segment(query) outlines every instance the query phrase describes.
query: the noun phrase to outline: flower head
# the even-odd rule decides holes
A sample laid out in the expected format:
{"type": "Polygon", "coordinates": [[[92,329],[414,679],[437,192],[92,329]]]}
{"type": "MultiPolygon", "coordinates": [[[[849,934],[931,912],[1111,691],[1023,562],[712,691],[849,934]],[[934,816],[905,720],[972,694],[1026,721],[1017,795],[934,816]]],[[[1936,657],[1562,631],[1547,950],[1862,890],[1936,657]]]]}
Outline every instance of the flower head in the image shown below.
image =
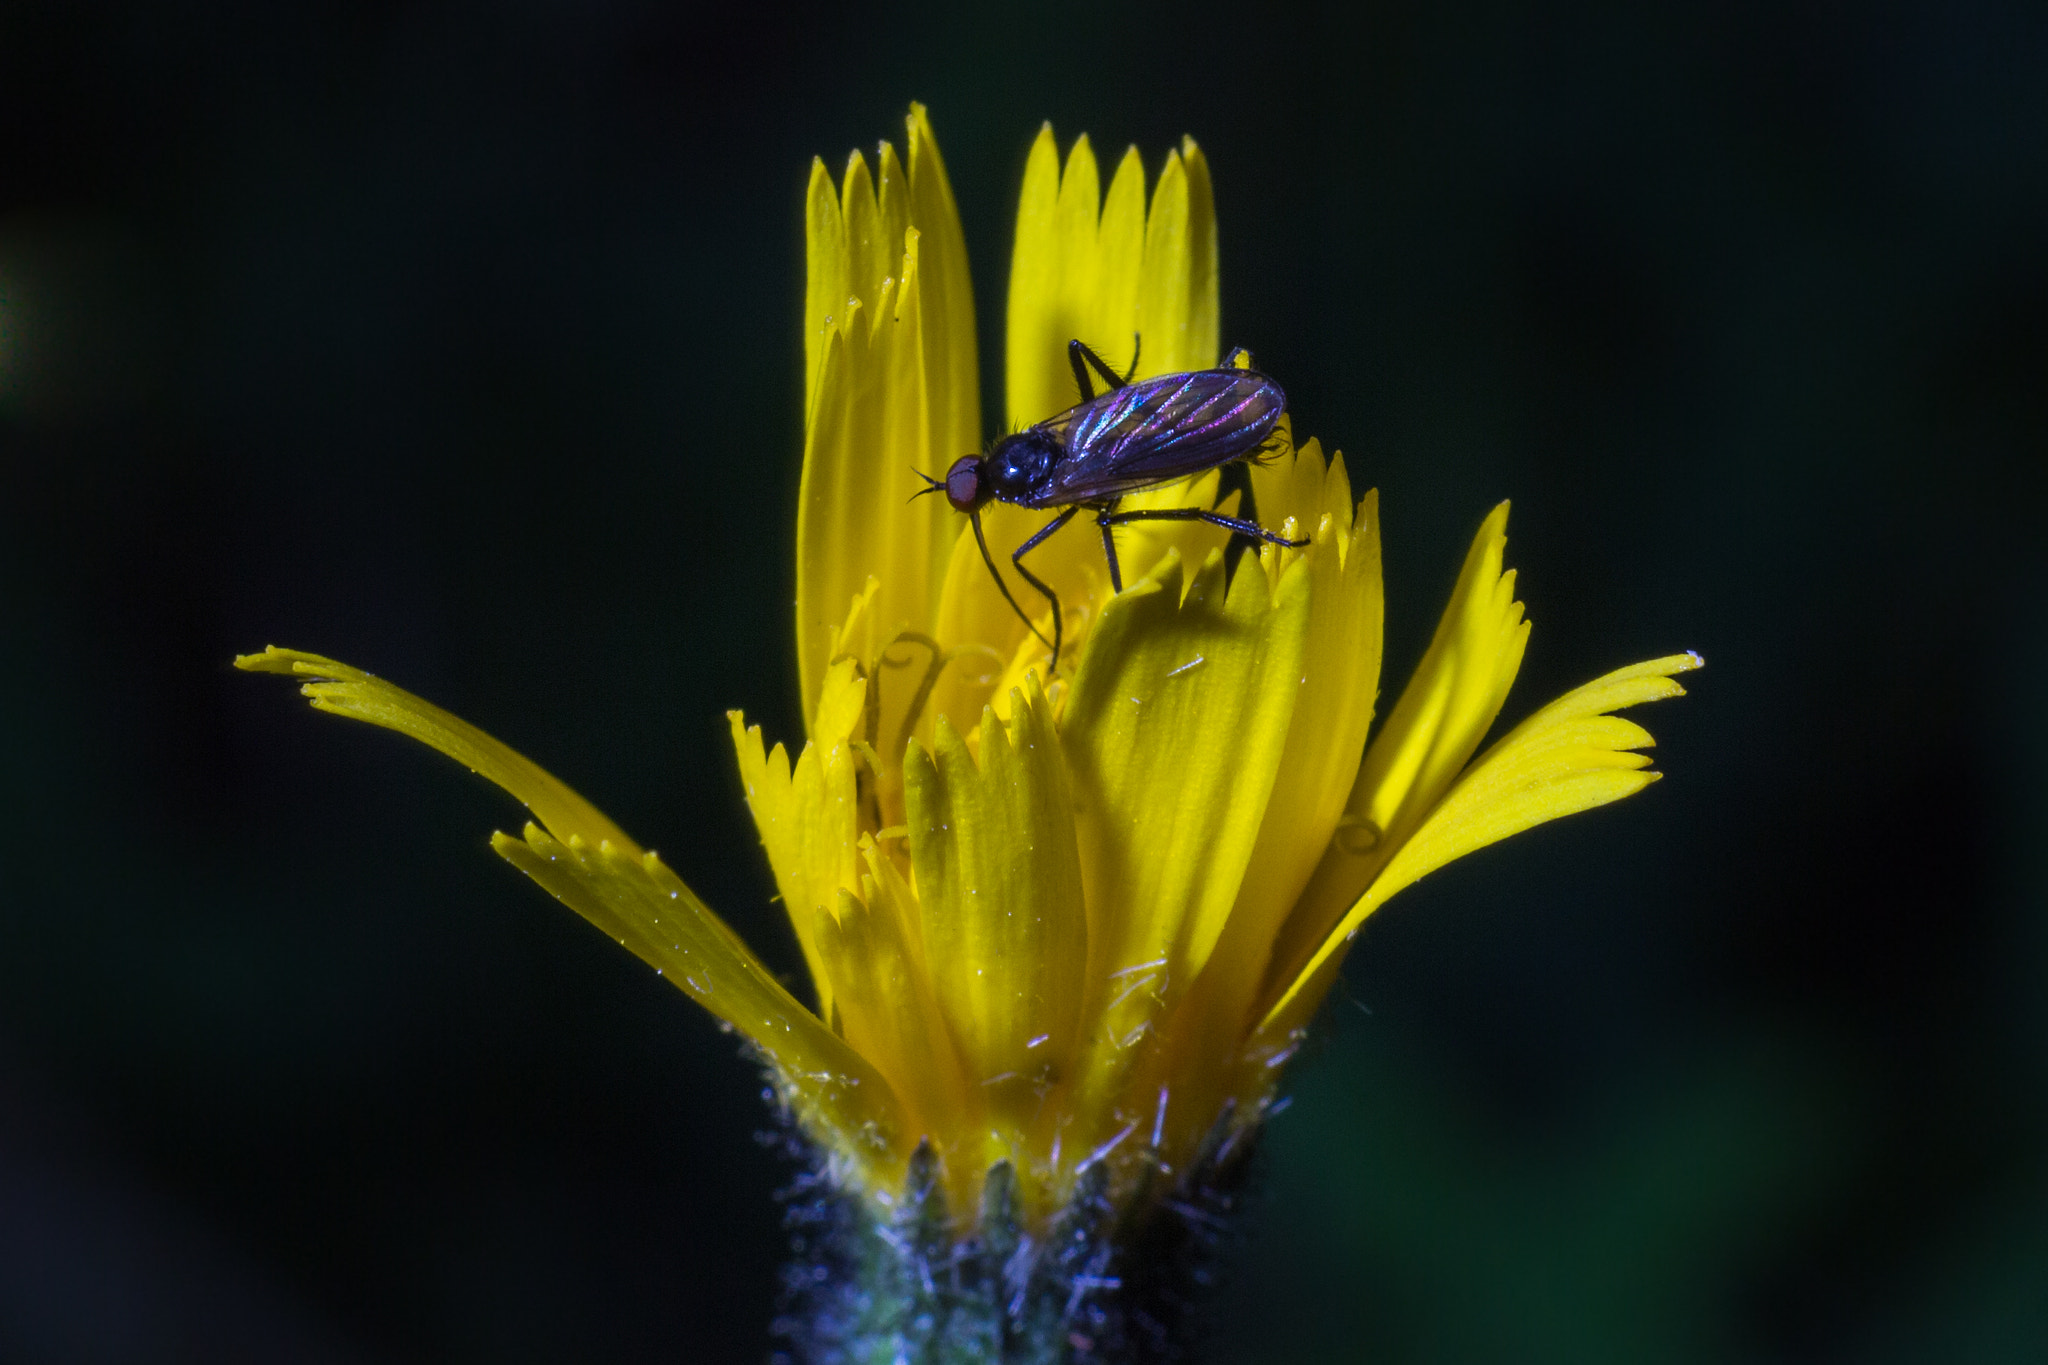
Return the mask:
{"type": "MultiPolygon", "coordinates": [[[[945,498],[909,496],[982,440],[974,318],[959,217],[923,109],[912,107],[905,157],[883,143],[874,166],[855,153],[837,181],[817,164],[807,193],[806,432],[798,528],[797,644],[808,736],[794,757],[734,712],[730,722],[747,799],[810,974],[815,1005],[799,1002],[669,868],[541,769],[466,724],[357,669],[276,647],[238,663],[303,676],[316,706],[411,733],[500,783],[533,811],[521,837],[495,836],[496,850],[749,1039],[839,1183],[886,1216],[910,1187],[936,1186],[965,1237],[997,1184],[1018,1228],[1043,1231],[1083,1192],[1115,1209],[1138,1207],[1254,1129],[1361,922],[1396,891],[1463,854],[1538,823],[1620,798],[1647,786],[1649,734],[1613,711],[1682,691],[1673,676],[1701,662],[1685,653],[1617,670],[1539,709],[1480,754],[1519,666],[1529,629],[1504,560],[1506,504],[1486,515],[1425,658],[1373,733],[1381,665],[1382,586],[1377,498],[1356,498],[1344,458],[1309,440],[1250,470],[1256,516],[1305,548],[1262,546],[1230,563],[1226,532],[1192,521],[1122,527],[1117,546],[1131,582],[1113,594],[1093,529],[1068,528],[1034,553],[1034,566],[1065,603],[1068,651],[1050,676],[1045,644],[1013,611],[945,498]]],[[[1206,159],[1191,140],[1169,154],[1151,186],[1133,148],[1107,184],[1085,136],[1061,159],[1048,126],[1030,152],[1017,225],[1006,327],[1006,415],[1013,430],[1072,406],[1065,345],[1076,337],[1143,377],[1218,364],[1217,236],[1206,159]]],[[[1130,496],[1126,506],[1232,508],[1213,473],[1130,496]]],[[[991,545],[1019,545],[1047,515],[993,503],[984,513],[991,545]]]]}

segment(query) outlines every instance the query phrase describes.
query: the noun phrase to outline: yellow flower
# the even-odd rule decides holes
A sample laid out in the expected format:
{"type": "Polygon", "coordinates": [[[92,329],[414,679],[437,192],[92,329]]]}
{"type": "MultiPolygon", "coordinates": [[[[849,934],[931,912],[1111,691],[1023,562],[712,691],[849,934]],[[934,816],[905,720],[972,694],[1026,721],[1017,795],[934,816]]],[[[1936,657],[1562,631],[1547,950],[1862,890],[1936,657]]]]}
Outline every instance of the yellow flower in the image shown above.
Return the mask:
{"type": "MultiPolygon", "coordinates": [[[[1033,560],[1065,605],[1068,652],[1051,678],[1045,647],[1012,612],[944,499],[912,498],[920,479],[982,443],[974,317],[959,217],[923,109],[912,106],[906,155],[853,156],[838,182],[816,164],[807,199],[806,432],[798,532],[797,643],[809,738],[796,757],[731,716],[747,800],[810,972],[815,1008],[796,999],[669,868],[552,776],[475,728],[358,669],[275,646],[237,664],[302,677],[315,706],[402,731],[468,764],[527,804],[534,820],[495,849],[746,1037],[841,1186],[886,1211],[922,1162],[956,1211],[980,1208],[985,1178],[998,1167],[1024,1227],[1046,1227],[1086,1177],[1118,1207],[1256,1125],[1361,922],[1395,892],[1456,857],[1535,824],[1623,797],[1649,784],[1647,732],[1611,712],[1682,691],[1672,676],[1701,662],[1684,653],[1614,671],[1537,711],[1474,759],[1516,675],[1529,629],[1504,562],[1506,504],[1485,517],[1429,651],[1368,745],[1381,665],[1382,586],[1377,498],[1355,500],[1344,460],[1309,441],[1250,471],[1256,515],[1307,548],[1260,547],[1228,568],[1225,533],[1195,522],[1125,526],[1118,545],[1133,582],[1113,595],[1092,526],[1055,535],[1033,560]]],[[[1150,190],[1135,148],[1121,159],[1105,193],[1086,137],[1061,162],[1049,126],[1031,149],[1017,226],[1005,334],[1009,426],[1045,419],[1075,401],[1064,348],[1076,336],[1143,376],[1212,367],[1219,357],[1216,236],[1208,166],[1192,140],[1170,154],[1150,190]]],[[[1215,505],[1215,473],[1132,497],[1133,506],[1215,505]]],[[[1045,518],[998,503],[984,514],[992,546],[1015,547],[1045,518]]]]}

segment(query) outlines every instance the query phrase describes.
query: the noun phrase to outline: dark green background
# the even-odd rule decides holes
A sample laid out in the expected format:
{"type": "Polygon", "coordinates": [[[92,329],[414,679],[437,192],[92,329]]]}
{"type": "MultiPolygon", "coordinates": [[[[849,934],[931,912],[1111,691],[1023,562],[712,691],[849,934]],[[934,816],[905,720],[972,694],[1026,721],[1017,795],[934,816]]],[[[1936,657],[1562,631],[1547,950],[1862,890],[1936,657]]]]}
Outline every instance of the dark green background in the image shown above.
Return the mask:
{"type": "Polygon", "coordinates": [[[1481,853],[1402,896],[1367,932],[1271,1139],[1259,1220],[1239,1254],[1219,1362],[1986,1362],[2048,1359],[2048,543],[2039,526],[2048,448],[2048,11],[2012,4],[1498,7],[1059,6],[791,13],[760,4],[6,4],[0,15],[0,746],[0,1357],[20,1362],[760,1360],[780,1247],[757,1080],[695,1007],[487,854],[483,837],[519,812],[455,766],[387,734],[309,714],[283,682],[230,673],[228,656],[273,641],[340,655],[437,699],[545,762],[655,846],[780,969],[797,965],[732,775],[725,707],[797,735],[788,603],[799,424],[802,188],[810,159],[899,134],[908,99],[929,101],[964,216],[992,378],[1015,192],[1039,120],[1157,157],[1185,130],[1209,151],[1221,214],[1225,334],[1284,380],[1302,428],[1343,449],[1385,500],[1390,688],[1418,655],[1479,517],[1513,496],[1510,554],[1537,630],[1508,718],[1611,666],[1687,647],[1711,660],[1689,698],[1645,711],[1671,779],[1638,799],[1481,853]]]}

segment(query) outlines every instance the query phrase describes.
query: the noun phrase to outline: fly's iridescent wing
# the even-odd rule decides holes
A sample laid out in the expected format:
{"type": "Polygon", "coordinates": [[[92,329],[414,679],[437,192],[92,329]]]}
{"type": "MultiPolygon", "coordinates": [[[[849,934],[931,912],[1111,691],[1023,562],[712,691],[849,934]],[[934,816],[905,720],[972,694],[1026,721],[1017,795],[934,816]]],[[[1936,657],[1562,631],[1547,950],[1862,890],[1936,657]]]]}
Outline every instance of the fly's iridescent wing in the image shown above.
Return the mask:
{"type": "Polygon", "coordinates": [[[1029,504],[1046,507],[1098,501],[1211,469],[1251,454],[1267,440],[1285,407],[1284,392],[1269,378],[1250,370],[1212,369],[1142,380],[1077,406],[1041,425],[1060,440],[1068,454],[1053,467],[1046,485],[1029,504]]]}

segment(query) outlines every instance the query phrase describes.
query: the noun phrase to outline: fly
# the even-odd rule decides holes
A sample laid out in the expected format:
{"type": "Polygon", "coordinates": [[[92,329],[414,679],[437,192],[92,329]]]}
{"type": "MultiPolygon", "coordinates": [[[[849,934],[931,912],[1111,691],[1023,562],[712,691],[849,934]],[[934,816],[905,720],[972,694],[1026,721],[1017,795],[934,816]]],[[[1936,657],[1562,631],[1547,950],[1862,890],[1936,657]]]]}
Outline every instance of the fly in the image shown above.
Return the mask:
{"type": "Polygon", "coordinates": [[[1244,351],[1234,351],[1223,367],[1155,377],[1135,382],[1119,376],[1079,339],[1069,342],[1069,358],[1082,401],[1065,412],[1002,439],[984,456],[961,456],[941,480],[926,475],[927,492],[943,490],[952,507],[968,515],[982,556],[1003,595],[1027,628],[1053,651],[1049,673],[1057,670],[1062,638],[1060,603],[1054,591],[1023,565],[1023,557],[1085,509],[1093,511],[1102,536],[1113,592],[1123,588],[1112,528],[1137,521],[1197,520],[1276,545],[1299,548],[1309,541],[1288,539],[1251,521],[1196,507],[1117,512],[1123,495],[1263,455],[1287,402],[1283,390],[1266,375],[1235,364],[1244,351]],[[1013,567],[1050,602],[1054,631],[1048,642],[1017,602],[995,564],[981,527],[980,509],[993,500],[1033,509],[1064,509],[1012,553],[1013,567]],[[1091,367],[1107,387],[1098,397],[1088,374],[1091,367]]]}

